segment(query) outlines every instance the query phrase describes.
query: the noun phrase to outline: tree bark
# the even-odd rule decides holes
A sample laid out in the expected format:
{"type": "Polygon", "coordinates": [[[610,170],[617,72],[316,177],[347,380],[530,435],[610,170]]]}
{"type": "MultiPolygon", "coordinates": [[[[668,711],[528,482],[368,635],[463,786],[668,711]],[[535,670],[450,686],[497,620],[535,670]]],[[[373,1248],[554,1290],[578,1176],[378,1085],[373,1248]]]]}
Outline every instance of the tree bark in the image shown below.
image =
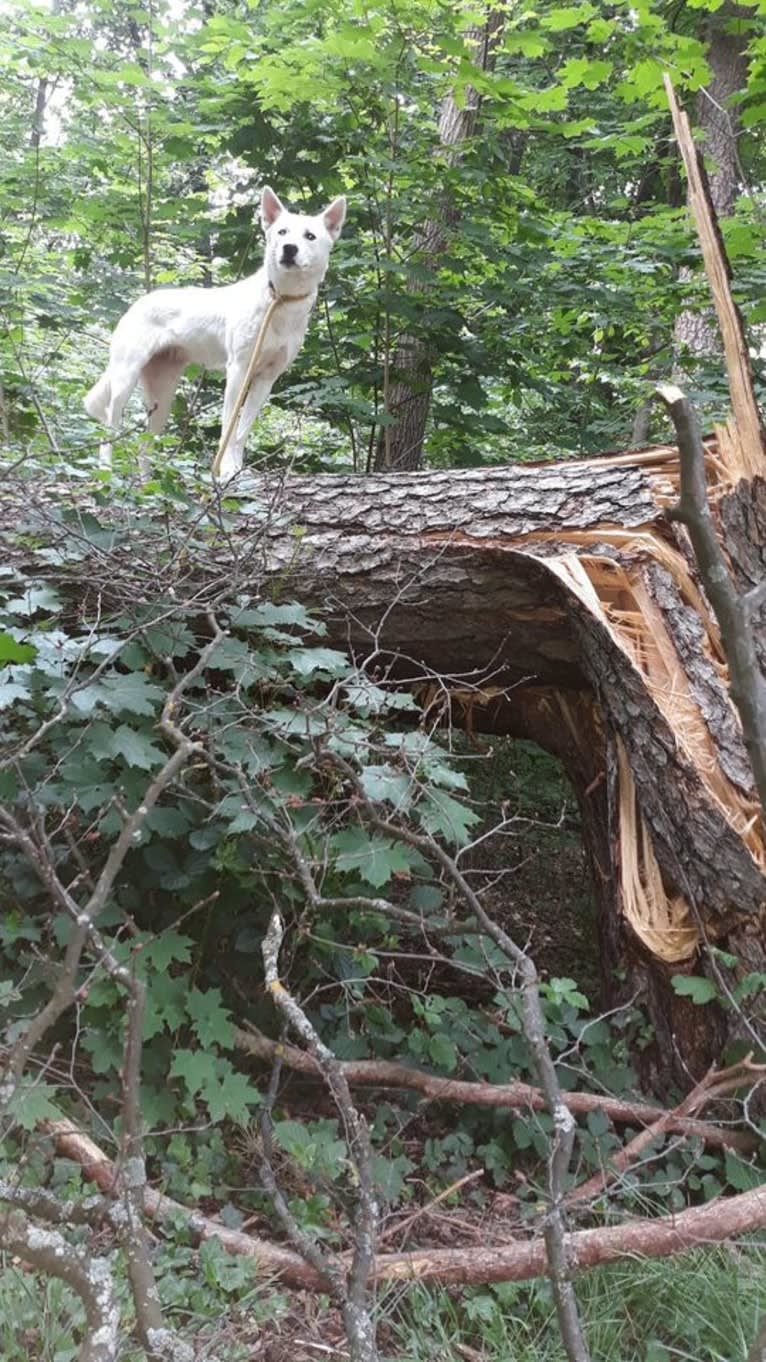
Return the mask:
{"type": "MultiPolygon", "coordinates": [[[[668,524],[662,509],[677,487],[677,453],[667,446],[645,454],[563,465],[352,479],[290,479],[284,487],[279,526],[268,536],[267,573],[290,574],[290,592],[325,606],[331,636],[394,678],[421,679],[424,705],[442,704],[446,721],[531,738],[561,758],[577,790],[598,899],[603,1002],[613,1006],[641,987],[658,1037],[653,1059],[664,1076],[684,1069],[699,1077],[726,1039],[726,1022],[674,993],[671,975],[705,969],[699,954],[705,941],[724,943],[753,969],[765,963],[760,925],[766,894],[763,830],[750,767],[728,691],[718,632],[696,577],[684,530],[668,524]],[[305,530],[297,560],[285,528],[293,522],[305,530]]],[[[741,492],[718,487],[718,518],[728,553],[752,585],[755,545],[766,543],[766,496],[759,481],[759,495],[748,502],[747,535],[742,535],[741,492]]],[[[708,444],[711,469],[718,452],[708,444]]]]}
{"type": "MultiPolygon", "coordinates": [[[[733,212],[740,185],[739,160],[737,146],[741,128],[736,96],[744,91],[747,81],[748,22],[753,12],[728,0],[718,11],[708,16],[707,25],[708,50],[707,55],[711,73],[709,84],[699,92],[696,102],[696,123],[702,133],[702,150],[705,160],[711,200],[718,218],[729,217],[733,212]]],[[[711,312],[687,311],[679,315],[675,328],[675,344],[696,356],[715,355],[720,351],[720,342],[711,312]]],[[[682,277],[692,278],[691,270],[682,270],[682,277]]]]}
{"type": "MultiPolygon", "coordinates": [[[[276,495],[273,477],[247,480],[248,505],[215,548],[216,571],[242,582],[242,563],[252,561],[253,586],[320,607],[332,642],[369,660],[377,675],[413,685],[431,721],[441,711],[445,723],[531,738],[561,759],[577,790],[598,903],[603,1004],[615,1005],[638,990],[645,996],[657,1039],[653,1057],[658,1073],[699,1077],[726,1040],[729,1022],[675,994],[670,976],[705,971],[704,944],[717,941],[743,960],[742,970],[766,968],[762,928],[766,896],[764,830],[714,619],[700,587],[685,531],[664,514],[678,493],[678,456],[674,446],[565,464],[355,477],[328,475],[285,478],[276,495]]],[[[763,577],[766,536],[766,485],[761,477],[731,490],[716,442],[706,448],[715,519],[728,556],[745,588],[763,577]]],[[[77,592],[112,592],[119,573],[112,554],[106,568],[95,561],[78,574],[77,592]]],[[[135,554],[125,556],[133,594],[157,591],[148,557],[144,584],[135,554]]],[[[6,507],[7,524],[23,513],[19,507],[6,507]]]]}
{"type": "MultiPolygon", "coordinates": [[[[667,1216],[575,1231],[567,1237],[572,1272],[580,1272],[607,1262],[623,1261],[628,1256],[659,1258],[757,1231],[766,1224],[766,1193],[761,1187],[737,1195],[718,1199],[667,1216]]],[[[525,1240],[518,1238],[499,1245],[473,1245],[467,1249],[415,1249],[410,1252],[380,1253],[375,1259],[374,1278],[377,1282],[430,1280],[445,1285],[527,1280],[548,1275],[547,1253],[541,1235],[525,1240]]],[[[316,1291],[326,1291],[326,1280],[294,1250],[222,1224],[197,1212],[187,1213],[185,1208],[153,1188],[145,1188],[145,1212],[158,1220],[185,1218],[194,1243],[216,1238],[226,1252],[256,1259],[262,1272],[271,1273],[286,1285],[316,1291]]],[[[88,1136],[78,1132],[70,1122],[61,1120],[48,1124],[60,1154],[82,1164],[84,1177],[96,1183],[106,1195],[114,1194],[114,1166],[88,1136]]]]}

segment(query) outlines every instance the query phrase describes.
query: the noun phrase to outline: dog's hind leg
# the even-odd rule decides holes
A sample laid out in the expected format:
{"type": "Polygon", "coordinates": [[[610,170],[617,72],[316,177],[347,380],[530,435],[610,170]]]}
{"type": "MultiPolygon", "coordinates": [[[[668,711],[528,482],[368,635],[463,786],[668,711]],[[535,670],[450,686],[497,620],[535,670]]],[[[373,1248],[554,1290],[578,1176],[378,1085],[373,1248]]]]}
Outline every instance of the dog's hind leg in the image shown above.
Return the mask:
{"type": "Polygon", "coordinates": [[[108,371],[110,390],[103,417],[104,424],[116,432],[119,428],[124,408],[138,380],[139,372],[132,368],[120,368],[114,367],[108,371]]]}
{"type": "Polygon", "coordinates": [[[139,456],[139,466],[142,477],[147,478],[152,474],[147,452],[153,442],[150,437],[161,433],[167,421],[180,377],[188,361],[187,355],[180,348],[174,347],[156,353],[142,368],[140,378],[147,409],[147,426],[151,436],[142,442],[143,448],[139,456]]]}
{"type": "Polygon", "coordinates": [[[142,368],[140,377],[148,412],[148,429],[155,434],[161,433],[167,421],[180,377],[188,362],[188,355],[177,346],[155,353],[142,368]]]}

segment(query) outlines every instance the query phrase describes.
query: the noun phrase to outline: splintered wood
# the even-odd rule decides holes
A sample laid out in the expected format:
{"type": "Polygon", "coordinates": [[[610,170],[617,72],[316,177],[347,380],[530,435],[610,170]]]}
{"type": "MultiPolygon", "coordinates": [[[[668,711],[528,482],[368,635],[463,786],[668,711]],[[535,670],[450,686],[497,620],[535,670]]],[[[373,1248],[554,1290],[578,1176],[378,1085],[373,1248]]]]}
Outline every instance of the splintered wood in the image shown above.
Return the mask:
{"type": "Polygon", "coordinates": [[[732,484],[740,479],[766,475],[766,456],[764,450],[763,431],[754,391],[749,351],[741,316],[732,296],[730,285],[730,270],[721,239],[705,175],[687,116],[680,108],[670,78],[666,73],[664,82],[672,116],[675,135],[687,176],[689,205],[695,224],[721,333],[732,406],[732,418],[717,432],[722,458],[732,484]]]}
{"type": "MultiPolygon", "coordinates": [[[[718,749],[696,697],[664,615],[646,584],[646,562],[653,559],[672,575],[681,596],[696,610],[706,629],[705,649],[719,674],[726,676],[716,628],[682,555],[652,532],[632,534],[615,531],[622,551],[619,559],[582,551],[587,536],[574,535],[581,551],[548,560],[548,566],[599,620],[642,677],[644,686],[674,735],[676,743],[706,789],[706,793],[761,867],[766,866],[766,852],[757,802],[737,787],[722,769],[718,749]]],[[[635,933],[655,956],[669,963],[691,958],[699,947],[700,928],[683,896],[666,890],[647,826],[638,806],[635,784],[624,745],[618,740],[621,883],[623,912],[635,933]]],[[[610,540],[610,533],[593,532],[594,547],[610,540]]],[[[704,921],[708,935],[716,936],[714,922],[704,921]]]]}

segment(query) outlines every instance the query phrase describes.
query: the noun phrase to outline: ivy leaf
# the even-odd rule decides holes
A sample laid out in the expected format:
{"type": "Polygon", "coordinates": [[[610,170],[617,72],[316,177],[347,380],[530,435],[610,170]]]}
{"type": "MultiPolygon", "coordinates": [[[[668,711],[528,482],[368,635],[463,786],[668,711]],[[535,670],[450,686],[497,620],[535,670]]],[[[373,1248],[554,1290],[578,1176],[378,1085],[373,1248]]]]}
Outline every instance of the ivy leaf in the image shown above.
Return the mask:
{"type": "Polygon", "coordinates": [[[189,963],[191,956],[192,939],[169,927],[159,935],[147,941],[143,947],[142,954],[144,959],[150,961],[153,966],[159,973],[164,974],[172,962],[189,963]]]}
{"type": "Polygon", "coordinates": [[[604,1111],[600,1109],[588,1112],[586,1118],[586,1122],[589,1132],[594,1138],[598,1138],[602,1137],[608,1133],[610,1128],[610,1122],[608,1117],[604,1111]]]}
{"type": "Polygon", "coordinates": [[[131,728],[125,724],[121,724],[112,735],[111,746],[114,756],[122,756],[129,766],[147,770],[162,763],[165,754],[145,735],[131,728]]]}
{"type": "Polygon", "coordinates": [[[220,1060],[219,1065],[223,1071],[219,1075],[215,1087],[210,1086],[205,1088],[204,1095],[212,1121],[217,1122],[227,1119],[242,1124],[249,1120],[252,1107],[259,1104],[261,1100],[260,1094],[246,1075],[236,1072],[228,1061],[220,1060]]]}
{"type": "Polygon", "coordinates": [[[349,669],[348,657],[338,650],[324,647],[314,648],[293,648],[286,653],[286,658],[297,676],[307,679],[319,673],[336,678],[345,675],[349,669]]]}
{"type": "Polygon", "coordinates": [[[370,835],[361,828],[351,828],[338,833],[331,839],[333,850],[337,856],[336,865],[339,872],[354,873],[376,888],[381,888],[395,873],[409,873],[411,866],[411,858],[407,847],[378,835],[370,835]]]}
{"type": "Polygon", "coordinates": [[[761,1170],[745,1162],[731,1151],[727,1149],[725,1157],[726,1180],[736,1191],[744,1192],[763,1186],[763,1174],[761,1170]]]}
{"type": "Polygon", "coordinates": [[[36,649],[34,645],[17,641],[10,633],[0,632],[0,663],[23,663],[32,661],[36,655],[36,649]]]}
{"type": "Polygon", "coordinates": [[[102,702],[114,714],[125,712],[140,716],[153,716],[164,697],[163,690],[141,673],[132,672],[107,678],[101,682],[102,702]]]}
{"type": "Polygon", "coordinates": [[[3,608],[10,613],[28,617],[40,611],[45,611],[49,613],[57,613],[61,608],[61,601],[59,595],[52,587],[44,586],[30,586],[23,596],[15,598],[6,602],[3,608]]]}
{"type": "Polygon", "coordinates": [[[170,1072],[171,1077],[181,1077],[190,1096],[196,1096],[207,1085],[215,1082],[217,1057],[202,1050],[177,1050],[171,1063],[170,1072]]]}
{"type": "MultiPolygon", "coordinates": [[[[184,1024],[186,1017],[186,996],[188,988],[188,980],[182,976],[175,977],[165,974],[160,974],[152,982],[152,986],[147,992],[144,1037],[148,1040],[165,1030],[172,1034],[184,1024]]],[[[150,943],[149,950],[156,943],[150,943]]]]}
{"type": "Polygon", "coordinates": [[[317,635],[326,633],[326,626],[320,621],[312,618],[304,606],[296,602],[281,604],[263,602],[254,607],[244,609],[232,614],[232,624],[241,627],[257,627],[261,628],[285,626],[291,626],[305,632],[310,632],[317,635]]]}
{"type": "Polygon", "coordinates": [[[207,1048],[213,1044],[228,1045],[233,1042],[234,1030],[228,1009],[223,1008],[221,990],[214,988],[204,991],[195,988],[190,991],[187,1001],[187,1011],[194,1030],[202,1045],[207,1048]]]}
{"type": "Polygon", "coordinates": [[[23,1130],[32,1131],[43,1120],[60,1118],[60,1110],[51,1099],[55,1091],[50,1085],[32,1080],[23,1080],[16,1089],[8,1105],[9,1113],[23,1130]]]}
{"type": "Polygon", "coordinates": [[[451,1073],[457,1068],[458,1060],[458,1052],[454,1043],[443,1033],[439,1032],[430,1037],[428,1043],[428,1049],[431,1060],[438,1069],[451,1073]]]}
{"type": "Polygon", "coordinates": [[[432,835],[441,835],[449,842],[458,845],[465,845],[469,839],[469,829],[480,821],[479,815],[464,806],[445,792],[437,789],[429,789],[418,811],[423,828],[432,835]]]}
{"type": "Polygon", "coordinates": [[[716,999],[719,995],[717,985],[707,977],[676,975],[671,980],[674,990],[678,996],[688,997],[697,1005],[704,1005],[716,999]]]}
{"type": "Polygon", "coordinates": [[[388,710],[414,710],[418,708],[416,700],[410,692],[387,690],[376,685],[364,676],[359,676],[345,687],[345,693],[350,707],[365,716],[384,712],[388,710]]]}
{"type": "Polygon", "coordinates": [[[250,1108],[260,1102],[260,1095],[246,1076],[235,1071],[229,1061],[202,1050],[195,1051],[184,1050],[176,1052],[171,1067],[171,1075],[182,1078],[190,1096],[197,1097],[204,1102],[213,1121],[217,1122],[226,1119],[242,1123],[249,1118],[250,1108]]]}
{"type": "Polygon", "coordinates": [[[406,773],[399,772],[389,765],[377,765],[363,768],[360,779],[364,792],[370,800],[389,803],[401,811],[409,803],[412,789],[412,778],[406,773]]]}
{"type": "Polygon", "coordinates": [[[30,693],[30,687],[11,681],[0,681],[0,710],[12,706],[19,699],[25,699],[29,697],[30,693]]]}

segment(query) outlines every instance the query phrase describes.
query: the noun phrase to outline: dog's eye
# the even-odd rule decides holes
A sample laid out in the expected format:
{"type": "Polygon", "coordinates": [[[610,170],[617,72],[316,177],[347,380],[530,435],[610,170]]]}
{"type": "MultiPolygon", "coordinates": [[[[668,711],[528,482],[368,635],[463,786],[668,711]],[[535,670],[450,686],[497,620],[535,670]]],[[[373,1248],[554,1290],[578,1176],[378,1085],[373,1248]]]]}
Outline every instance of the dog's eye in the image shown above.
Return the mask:
{"type": "Polygon", "coordinates": [[[287,234],[287,229],[285,228],[281,228],[283,229],[278,229],[278,235],[282,236],[287,234]]]}
{"type": "Polygon", "coordinates": [[[316,238],[315,234],[310,231],[306,230],[304,233],[304,238],[313,242],[316,238]]]}

